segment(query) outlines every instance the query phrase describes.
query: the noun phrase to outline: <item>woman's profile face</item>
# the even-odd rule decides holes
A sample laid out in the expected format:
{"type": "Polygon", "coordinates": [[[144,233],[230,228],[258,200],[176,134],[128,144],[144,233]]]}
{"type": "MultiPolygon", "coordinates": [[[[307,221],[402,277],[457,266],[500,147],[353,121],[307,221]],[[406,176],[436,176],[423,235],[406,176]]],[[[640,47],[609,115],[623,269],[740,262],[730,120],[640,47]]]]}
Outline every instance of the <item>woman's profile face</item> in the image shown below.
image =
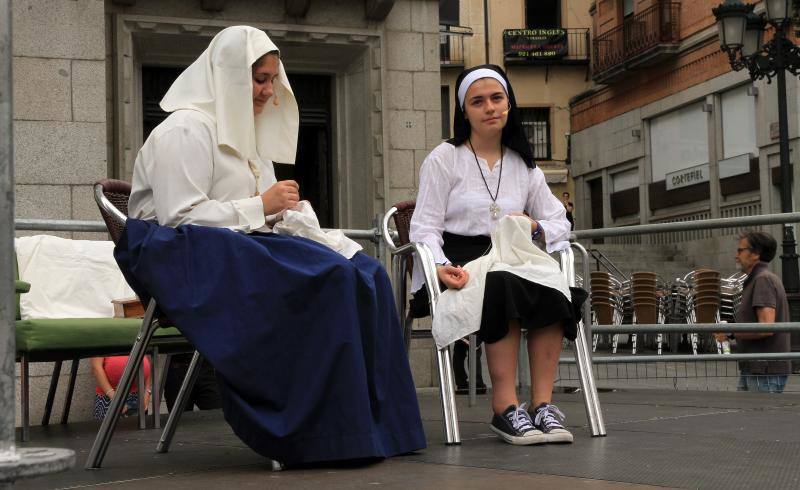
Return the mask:
{"type": "Polygon", "coordinates": [[[473,131],[486,132],[501,132],[507,121],[510,102],[502,85],[496,80],[492,78],[477,79],[468,89],[464,100],[464,113],[473,131]]]}
{"type": "Polygon", "coordinates": [[[273,82],[278,75],[279,65],[279,59],[277,55],[269,54],[262,58],[253,65],[252,70],[253,107],[255,115],[261,114],[268,100],[273,96],[274,92],[273,82]]]}

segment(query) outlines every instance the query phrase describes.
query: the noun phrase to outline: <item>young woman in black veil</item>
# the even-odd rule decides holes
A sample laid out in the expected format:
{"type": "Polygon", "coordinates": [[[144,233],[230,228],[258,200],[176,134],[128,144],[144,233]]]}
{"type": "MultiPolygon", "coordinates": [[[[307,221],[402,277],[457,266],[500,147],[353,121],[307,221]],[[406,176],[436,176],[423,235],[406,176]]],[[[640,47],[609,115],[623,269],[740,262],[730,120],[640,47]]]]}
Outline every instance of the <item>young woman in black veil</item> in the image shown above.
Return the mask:
{"type": "MultiPolygon", "coordinates": [[[[449,289],[462,289],[470,280],[468,272],[461,266],[487,253],[492,245],[490,234],[505,215],[525,215],[530,221],[530,240],[548,253],[567,248],[570,228],[563,206],[547,187],[543,173],[535,164],[530,146],[524,134],[511,85],[502,69],[495,65],[483,65],[466,70],[458,77],[454,126],[455,137],[439,145],[428,156],[421,167],[419,193],[410,229],[411,241],[426,243],[434,253],[439,281],[449,289]]],[[[567,296],[563,292],[508,272],[486,273],[479,337],[485,344],[489,373],[491,377],[493,417],[490,428],[508,443],[522,445],[550,442],[572,443],[573,436],[563,425],[564,415],[550,402],[563,336],[573,340],[576,335],[577,308],[586,296],[567,296]],[[516,371],[522,330],[526,330],[532,389],[532,408],[529,414],[527,403],[520,403],[516,391],[516,371]]],[[[421,271],[415,269],[412,290],[420,291],[424,283],[421,271]]]]}

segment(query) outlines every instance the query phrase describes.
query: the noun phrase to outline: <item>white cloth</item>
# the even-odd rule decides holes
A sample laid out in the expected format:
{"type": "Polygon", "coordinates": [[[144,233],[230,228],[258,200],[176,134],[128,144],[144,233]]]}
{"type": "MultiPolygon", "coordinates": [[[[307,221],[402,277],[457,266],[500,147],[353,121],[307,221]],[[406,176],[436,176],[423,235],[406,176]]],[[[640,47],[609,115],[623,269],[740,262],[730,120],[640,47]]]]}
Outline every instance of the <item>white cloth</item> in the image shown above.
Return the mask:
{"type": "Polygon", "coordinates": [[[216,123],[216,138],[218,144],[228,146],[245,159],[254,160],[259,159],[294,164],[299,124],[299,110],[282,63],[279,61],[279,72],[274,84],[275,95],[265,106],[261,114],[254,116],[252,94],[252,64],[265,53],[279,50],[264,31],[247,26],[233,26],[220,31],[212,40],[207,49],[177,78],[161,101],[161,108],[168,113],[181,109],[193,109],[204,113],[216,123]],[[278,106],[272,104],[277,96],[278,106]]]}
{"type": "Polygon", "coordinates": [[[349,259],[363,248],[359,244],[345,236],[341,230],[332,230],[326,231],[321,229],[316,215],[308,201],[300,201],[294,208],[283,211],[278,216],[279,221],[273,226],[273,231],[278,234],[304,237],[325,245],[349,259]]]}
{"type": "MultiPolygon", "coordinates": [[[[431,248],[436,264],[450,263],[442,249],[442,233],[446,231],[455,234],[471,236],[481,235],[489,236],[499,221],[491,217],[489,206],[492,202],[486,187],[494,194],[497,187],[501,167],[498,162],[490,172],[487,162],[481,158],[477,159],[486,182],[482,179],[472,151],[465,145],[455,147],[448,143],[442,143],[435,148],[424,161],[420,171],[420,186],[415,209],[410,226],[410,241],[426,243],[431,248]]],[[[517,152],[506,148],[503,160],[503,169],[497,201],[500,208],[500,216],[523,211],[540,223],[548,253],[566,249],[569,245],[570,224],[567,220],[564,206],[552,193],[547,185],[543,172],[538,168],[529,169],[517,152]]],[[[418,291],[424,283],[423,272],[415,260],[411,291],[418,291]]]]}
{"type": "Polygon", "coordinates": [[[231,151],[228,147],[218,144],[216,126],[213,120],[205,113],[193,110],[177,110],[153,130],[137,156],[134,169],[131,195],[129,201],[129,215],[133,218],[156,221],[161,225],[173,227],[184,224],[192,224],[227,228],[245,231],[267,230],[260,194],[276,182],[272,161],[252,160],[260,175],[258,179],[246,160],[231,151]]]}
{"type": "Polygon", "coordinates": [[[497,80],[503,87],[507,95],[508,93],[508,87],[504,78],[497,72],[491,69],[485,68],[472,71],[465,76],[458,88],[458,96],[459,104],[463,110],[465,96],[471,84],[480,79],[485,78],[491,78],[497,80]]]}
{"type": "Polygon", "coordinates": [[[491,234],[492,248],[488,254],[468,263],[464,267],[469,274],[469,281],[461,290],[447,290],[442,293],[437,304],[432,326],[432,333],[437,346],[441,348],[480,329],[486,273],[496,271],[507,271],[535,283],[555,289],[571,301],[571,294],[565,277],[556,261],[532,243],[530,236],[530,223],[527,218],[518,216],[507,216],[500,219],[498,224],[491,234]]]}
{"type": "Polygon", "coordinates": [[[30,292],[20,295],[21,319],[101,318],[115,316],[111,300],[135,297],[135,293],[129,287],[113,257],[114,244],[109,241],[72,240],[46,235],[16,238],[15,245],[20,279],[31,284],[30,292]]]}

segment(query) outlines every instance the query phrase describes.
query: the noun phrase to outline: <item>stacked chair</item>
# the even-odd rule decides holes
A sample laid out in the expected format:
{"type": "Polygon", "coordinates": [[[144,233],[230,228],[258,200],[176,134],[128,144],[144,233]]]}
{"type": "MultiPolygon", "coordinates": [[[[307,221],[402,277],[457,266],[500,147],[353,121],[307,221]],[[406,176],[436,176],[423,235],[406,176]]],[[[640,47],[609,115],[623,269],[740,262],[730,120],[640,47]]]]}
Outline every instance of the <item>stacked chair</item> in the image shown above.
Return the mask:
{"type": "MultiPolygon", "coordinates": [[[[698,269],[689,273],[687,277],[691,292],[690,299],[690,306],[689,310],[691,323],[719,323],[720,318],[721,292],[721,277],[718,271],[710,269],[698,269]]],[[[692,346],[694,354],[698,353],[698,334],[692,334],[692,346]]]]}
{"type": "MultiPolygon", "coordinates": [[[[623,302],[620,292],[621,282],[609,273],[604,271],[592,271],[590,277],[590,299],[593,317],[593,323],[599,325],[620,325],[622,321],[623,302]]],[[[618,334],[612,335],[612,349],[615,354],[618,341],[618,334]]],[[[593,351],[596,351],[599,336],[596,333],[593,337],[593,351]]]]}
{"type": "Polygon", "coordinates": [[[742,294],[744,280],[748,277],[740,271],[726,278],[720,279],[720,310],[719,312],[721,321],[732,322],[736,321],[735,313],[740,303],[742,294]]]}
{"type": "MultiPolygon", "coordinates": [[[[659,323],[659,315],[660,311],[659,298],[657,294],[657,275],[653,272],[643,272],[634,272],[631,276],[631,295],[634,318],[634,324],[654,324],[659,323]]],[[[632,336],[632,353],[635,354],[637,347],[637,337],[634,333],[632,336]]],[[[658,345],[659,355],[661,352],[661,334],[659,334],[658,345]]]]}

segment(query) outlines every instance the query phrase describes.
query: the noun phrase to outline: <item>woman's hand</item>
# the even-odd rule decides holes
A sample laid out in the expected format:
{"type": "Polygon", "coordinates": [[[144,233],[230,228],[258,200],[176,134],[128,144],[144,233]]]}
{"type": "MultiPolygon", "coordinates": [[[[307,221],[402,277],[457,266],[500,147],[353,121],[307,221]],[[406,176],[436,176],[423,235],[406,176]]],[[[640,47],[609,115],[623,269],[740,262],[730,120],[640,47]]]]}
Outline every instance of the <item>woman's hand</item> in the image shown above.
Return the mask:
{"type": "Polygon", "coordinates": [[[293,207],[299,202],[299,186],[295,180],[286,180],[277,182],[264,192],[261,196],[265,216],[266,215],[271,215],[293,207]]]}
{"type": "Polygon", "coordinates": [[[461,289],[468,282],[469,276],[468,272],[459,266],[445,265],[437,266],[437,274],[439,281],[443,283],[448,289],[461,289]]]}

